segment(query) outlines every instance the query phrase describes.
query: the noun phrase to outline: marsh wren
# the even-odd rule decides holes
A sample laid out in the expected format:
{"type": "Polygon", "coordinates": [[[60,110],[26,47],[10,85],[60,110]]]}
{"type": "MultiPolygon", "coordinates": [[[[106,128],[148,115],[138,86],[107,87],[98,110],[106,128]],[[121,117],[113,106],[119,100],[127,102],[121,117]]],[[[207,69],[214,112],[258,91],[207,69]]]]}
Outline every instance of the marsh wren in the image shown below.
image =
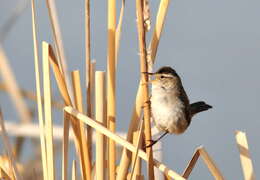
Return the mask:
{"type": "Polygon", "coordinates": [[[153,76],[154,76],[154,80],[150,81],[152,85],[151,96],[151,109],[152,117],[158,130],[164,132],[156,141],[151,140],[151,144],[147,146],[152,146],[168,133],[173,134],[180,134],[184,132],[189,126],[191,122],[192,117],[196,114],[200,112],[205,111],[213,107],[202,101],[197,102],[190,104],[188,97],[184,89],[180,78],[173,68],[165,66],[160,68],[157,72],[153,73],[146,73],[153,76]]]}

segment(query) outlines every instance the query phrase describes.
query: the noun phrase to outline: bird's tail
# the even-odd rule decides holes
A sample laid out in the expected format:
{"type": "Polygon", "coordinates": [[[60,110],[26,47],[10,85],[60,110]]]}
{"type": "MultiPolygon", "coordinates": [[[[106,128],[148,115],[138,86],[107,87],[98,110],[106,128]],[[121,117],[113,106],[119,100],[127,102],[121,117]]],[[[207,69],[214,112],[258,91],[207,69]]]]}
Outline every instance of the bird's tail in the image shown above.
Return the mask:
{"type": "Polygon", "coordinates": [[[190,104],[190,112],[191,116],[195,116],[194,115],[200,112],[205,111],[212,108],[213,107],[209,105],[202,101],[198,101],[200,102],[197,102],[190,104]]]}

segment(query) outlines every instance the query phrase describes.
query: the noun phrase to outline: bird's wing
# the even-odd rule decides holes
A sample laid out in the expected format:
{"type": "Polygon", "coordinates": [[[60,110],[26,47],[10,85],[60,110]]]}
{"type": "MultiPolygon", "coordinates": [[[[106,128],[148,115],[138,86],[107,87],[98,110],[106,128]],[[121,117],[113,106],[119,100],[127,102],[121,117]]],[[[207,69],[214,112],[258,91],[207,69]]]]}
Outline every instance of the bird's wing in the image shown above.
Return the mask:
{"type": "Polygon", "coordinates": [[[189,99],[185,91],[181,82],[180,80],[180,91],[179,89],[180,93],[179,96],[180,100],[184,103],[184,109],[186,117],[186,119],[188,122],[189,124],[191,120],[191,117],[189,107],[189,99]]]}

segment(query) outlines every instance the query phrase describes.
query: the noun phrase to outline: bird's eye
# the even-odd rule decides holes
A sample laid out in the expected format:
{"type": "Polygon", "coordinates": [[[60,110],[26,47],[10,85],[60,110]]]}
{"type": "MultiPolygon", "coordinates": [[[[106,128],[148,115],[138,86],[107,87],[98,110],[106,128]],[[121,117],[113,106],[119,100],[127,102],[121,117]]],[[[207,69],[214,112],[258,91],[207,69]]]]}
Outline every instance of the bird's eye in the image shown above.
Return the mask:
{"type": "Polygon", "coordinates": [[[165,78],[165,76],[160,76],[161,79],[165,78]]]}

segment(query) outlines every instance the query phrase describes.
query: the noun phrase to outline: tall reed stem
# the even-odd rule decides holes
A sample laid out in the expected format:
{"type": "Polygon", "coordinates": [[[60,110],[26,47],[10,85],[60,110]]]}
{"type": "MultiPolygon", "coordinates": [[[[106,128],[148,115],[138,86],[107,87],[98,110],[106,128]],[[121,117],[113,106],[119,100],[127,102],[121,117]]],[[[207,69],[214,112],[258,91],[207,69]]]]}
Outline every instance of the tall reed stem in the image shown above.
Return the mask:
{"type": "Polygon", "coordinates": [[[144,111],[145,137],[146,151],[148,158],[148,179],[153,180],[154,178],[153,157],[152,145],[148,147],[148,146],[151,139],[151,123],[150,125],[151,112],[149,100],[148,79],[148,75],[141,72],[147,72],[148,68],[147,57],[146,44],[146,40],[144,24],[143,13],[143,9],[142,5],[144,4],[142,0],[136,0],[137,18],[138,35],[139,43],[140,59],[140,63],[141,69],[140,67],[141,76],[141,80],[144,84],[142,87],[143,101],[144,107],[144,111]]]}
{"type": "MultiPolygon", "coordinates": [[[[90,157],[88,149],[89,149],[88,146],[86,139],[85,130],[84,124],[81,122],[76,122],[77,125],[76,125],[79,129],[79,134],[78,134],[80,141],[80,146],[81,162],[83,169],[82,168],[83,172],[84,179],[91,180],[91,168],[90,157]]],[[[78,110],[83,113],[83,104],[81,88],[80,75],[79,71],[72,71],[73,93],[74,92],[75,105],[78,110]]]]}
{"type": "Polygon", "coordinates": [[[53,124],[52,119],[51,100],[51,93],[50,74],[49,59],[50,49],[50,45],[45,42],[42,43],[43,49],[43,53],[42,51],[43,57],[43,68],[44,96],[44,107],[45,127],[46,144],[47,158],[48,176],[48,180],[54,180],[55,178],[54,162],[53,135],[53,130],[52,126],[53,124]]]}
{"type": "Polygon", "coordinates": [[[46,145],[44,127],[43,113],[41,89],[40,80],[39,64],[38,45],[36,30],[36,20],[35,5],[34,0],[31,0],[32,16],[32,24],[33,36],[34,52],[35,72],[36,87],[37,99],[38,115],[40,130],[40,135],[41,149],[41,153],[43,172],[43,176],[44,180],[47,180],[48,178],[48,174],[47,170],[48,170],[47,166],[46,145]]]}
{"type": "MultiPolygon", "coordinates": [[[[95,82],[96,86],[96,110],[96,119],[98,123],[99,121],[102,125],[106,126],[105,123],[105,104],[105,72],[99,71],[97,71],[96,74],[96,78],[95,82]]],[[[105,143],[103,134],[102,134],[97,131],[96,134],[96,177],[101,180],[106,179],[105,176],[105,143]]]]}
{"type": "MultiPolygon", "coordinates": [[[[115,100],[116,102],[115,87],[115,43],[116,21],[116,1],[114,0],[109,0],[108,3],[108,49],[107,70],[107,105],[108,103],[107,110],[107,121],[109,129],[113,132],[115,132],[116,126],[116,105],[115,100]]],[[[115,143],[113,140],[109,139],[109,153],[108,151],[109,157],[109,179],[111,180],[115,180],[116,170],[116,150],[115,143]]]]}
{"type": "MultiPolygon", "coordinates": [[[[161,0],[160,6],[158,11],[157,14],[157,18],[155,26],[151,44],[149,49],[153,55],[149,54],[148,58],[149,68],[149,72],[152,68],[152,66],[155,61],[156,53],[157,53],[157,49],[161,35],[161,34],[166,17],[168,7],[169,3],[170,0],[161,0]]],[[[139,85],[136,97],[136,100],[133,109],[131,120],[128,131],[127,136],[127,140],[131,142],[132,141],[133,133],[138,125],[138,120],[140,119],[141,113],[141,108],[143,105],[142,84],[144,83],[140,82],[139,85]]],[[[131,158],[132,154],[126,149],[124,149],[122,154],[122,158],[121,158],[117,179],[119,180],[125,177],[128,171],[129,166],[131,161],[131,158]]]]}
{"type": "MultiPolygon", "coordinates": [[[[85,56],[86,66],[86,80],[87,106],[87,114],[88,116],[93,118],[92,93],[92,88],[93,84],[91,80],[91,57],[90,34],[90,2],[89,0],[85,0],[85,48],[86,52],[85,56]]],[[[90,164],[92,164],[92,130],[88,125],[87,127],[87,138],[88,152],[90,160],[90,164]]]]}

